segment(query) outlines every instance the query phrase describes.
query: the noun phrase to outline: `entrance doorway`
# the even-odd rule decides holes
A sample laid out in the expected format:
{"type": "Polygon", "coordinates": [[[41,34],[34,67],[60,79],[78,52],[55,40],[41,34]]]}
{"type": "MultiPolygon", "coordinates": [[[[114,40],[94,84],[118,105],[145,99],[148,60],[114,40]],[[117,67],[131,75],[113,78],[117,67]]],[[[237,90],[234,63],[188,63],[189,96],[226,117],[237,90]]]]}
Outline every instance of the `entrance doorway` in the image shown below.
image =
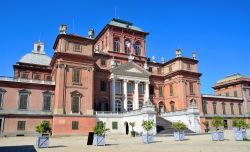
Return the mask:
{"type": "Polygon", "coordinates": [[[124,123],[126,131],[126,135],[130,134],[129,133],[129,126],[128,122],[126,122],[124,123]]]}
{"type": "Polygon", "coordinates": [[[227,120],[224,120],[224,129],[228,129],[228,125],[227,120]]]}

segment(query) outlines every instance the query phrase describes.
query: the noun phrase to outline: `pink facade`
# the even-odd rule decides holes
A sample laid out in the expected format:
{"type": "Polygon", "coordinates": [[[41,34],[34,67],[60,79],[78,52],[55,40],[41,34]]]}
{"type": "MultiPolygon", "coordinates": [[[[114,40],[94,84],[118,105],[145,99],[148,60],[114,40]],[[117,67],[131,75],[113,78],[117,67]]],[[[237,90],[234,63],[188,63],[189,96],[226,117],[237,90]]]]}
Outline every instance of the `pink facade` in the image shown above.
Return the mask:
{"type": "Polygon", "coordinates": [[[238,117],[249,116],[250,103],[249,78],[241,78],[226,80],[217,83],[214,87],[216,95],[201,95],[200,88],[200,80],[201,74],[198,69],[198,63],[195,52],[191,58],[182,56],[181,50],[176,50],[176,57],[166,62],[163,58],[160,63],[146,57],[146,38],[149,33],[145,32],[131,23],[117,19],[112,19],[94,39],[91,30],[89,37],[85,37],[68,33],[61,27],[61,32],[56,38],[54,46],[54,53],[52,59],[46,55],[43,49],[43,43],[37,41],[34,45],[34,50],[30,53],[26,55],[14,65],[14,78],[0,77],[0,99],[1,103],[0,108],[1,134],[6,135],[35,134],[35,127],[43,120],[47,120],[51,123],[53,135],[65,135],[86,134],[93,129],[96,124],[96,120],[95,111],[104,111],[123,112],[139,109],[149,98],[155,106],[158,113],[167,112],[173,112],[188,109],[190,105],[196,105],[200,111],[201,121],[210,120],[215,115],[222,115],[228,122],[228,126],[232,125],[230,119],[236,116],[238,117]],[[224,97],[226,92],[229,92],[229,97],[224,97]],[[225,113],[223,113],[223,104],[225,104],[225,113]],[[216,105],[216,114],[213,106],[216,105]],[[241,109],[239,113],[239,105],[241,109]]]}

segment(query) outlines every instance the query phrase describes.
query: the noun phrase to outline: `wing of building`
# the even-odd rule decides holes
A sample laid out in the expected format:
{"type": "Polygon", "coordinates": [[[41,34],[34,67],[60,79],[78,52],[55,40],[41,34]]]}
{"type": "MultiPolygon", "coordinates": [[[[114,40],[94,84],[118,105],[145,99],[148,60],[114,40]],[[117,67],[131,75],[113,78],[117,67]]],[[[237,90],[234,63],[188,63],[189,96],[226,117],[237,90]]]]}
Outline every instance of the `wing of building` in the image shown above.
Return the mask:
{"type": "MultiPolygon", "coordinates": [[[[113,133],[122,133],[127,134],[129,129],[128,122],[133,120],[139,122],[144,119],[145,114],[149,114],[157,122],[158,117],[162,117],[167,121],[173,121],[182,120],[192,132],[202,132],[201,121],[210,120],[215,115],[222,115],[227,123],[226,127],[231,128],[231,117],[247,117],[249,120],[250,96],[250,78],[237,74],[228,77],[217,82],[214,87],[215,95],[201,95],[200,88],[200,78],[202,74],[198,72],[198,61],[194,52],[190,57],[182,57],[182,50],[176,49],[176,57],[168,61],[161,57],[161,62],[156,62],[155,55],[151,58],[147,58],[146,53],[146,37],[150,34],[130,22],[118,19],[112,19],[99,33],[96,37],[93,29],[90,29],[87,37],[67,33],[67,25],[60,26],[60,32],[56,39],[53,47],[54,53],[52,58],[46,55],[43,42],[34,42],[34,49],[29,53],[23,56],[14,66],[14,74],[13,78],[7,77],[0,77],[0,119],[1,135],[13,136],[20,135],[34,135],[36,126],[43,120],[48,120],[52,126],[53,135],[63,135],[86,134],[91,131],[98,121],[105,121],[113,133]],[[147,113],[143,108],[148,103],[154,104],[156,113],[147,113]]],[[[137,124],[138,133],[140,130],[140,124],[137,124]]]]}

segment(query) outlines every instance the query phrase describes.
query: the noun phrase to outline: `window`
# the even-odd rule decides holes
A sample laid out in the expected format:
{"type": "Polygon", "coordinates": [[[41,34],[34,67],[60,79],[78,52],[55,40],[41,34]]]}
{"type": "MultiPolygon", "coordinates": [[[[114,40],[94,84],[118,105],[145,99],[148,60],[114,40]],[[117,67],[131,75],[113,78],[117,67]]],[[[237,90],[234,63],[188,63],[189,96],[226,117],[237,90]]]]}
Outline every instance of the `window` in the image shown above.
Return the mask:
{"type": "Polygon", "coordinates": [[[116,100],[115,103],[115,111],[117,112],[121,112],[121,101],[120,100],[116,100]]]}
{"type": "Polygon", "coordinates": [[[4,95],[6,91],[5,90],[0,88],[0,110],[3,106],[4,95]]]}
{"type": "Polygon", "coordinates": [[[189,87],[190,95],[194,95],[193,82],[189,82],[189,87]]]}
{"type": "Polygon", "coordinates": [[[80,69],[73,69],[73,81],[72,79],[73,83],[75,83],[79,84],[80,82],[80,69]]]}
{"type": "Polygon", "coordinates": [[[35,80],[40,80],[40,75],[39,74],[35,74],[34,77],[35,80]]]}
{"type": "Polygon", "coordinates": [[[104,42],[102,40],[102,52],[104,49],[104,42]]]}
{"type": "Polygon", "coordinates": [[[222,103],[222,107],[223,115],[226,115],[225,103],[223,101],[222,103]]]}
{"type": "Polygon", "coordinates": [[[106,59],[102,58],[100,60],[101,66],[106,66],[106,59]]]}
{"type": "Polygon", "coordinates": [[[79,113],[79,109],[80,105],[79,107],[80,103],[80,96],[78,95],[72,95],[72,100],[71,109],[72,113],[79,113]]]}
{"type": "Polygon", "coordinates": [[[138,42],[136,42],[134,48],[135,46],[135,54],[137,55],[141,55],[141,46],[140,42],[136,41],[138,42]]]}
{"type": "Polygon", "coordinates": [[[143,105],[143,102],[141,101],[139,101],[139,109],[142,109],[143,105]]]}
{"type": "Polygon", "coordinates": [[[26,79],[28,79],[28,75],[30,74],[25,72],[21,74],[21,78],[26,79]]]}
{"type": "Polygon", "coordinates": [[[79,122],[77,121],[72,121],[72,130],[78,130],[79,128],[79,122]]]}
{"type": "Polygon", "coordinates": [[[133,109],[133,103],[130,101],[128,101],[127,106],[127,111],[132,111],[133,109]]]}
{"type": "Polygon", "coordinates": [[[24,130],[25,130],[25,123],[27,122],[23,121],[18,121],[17,128],[17,130],[21,130],[19,131],[24,130]]]}
{"type": "Polygon", "coordinates": [[[203,113],[206,114],[207,114],[207,101],[203,101],[203,106],[202,104],[203,108],[202,106],[203,110],[203,113]]]}
{"type": "Polygon", "coordinates": [[[148,71],[151,72],[152,72],[152,67],[149,67],[148,71]]]}
{"type": "Polygon", "coordinates": [[[187,69],[190,70],[191,70],[191,64],[187,64],[187,69]]]}
{"type": "Polygon", "coordinates": [[[121,82],[117,81],[116,83],[115,81],[115,93],[119,94],[120,92],[121,94],[121,82]]]}
{"type": "Polygon", "coordinates": [[[230,103],[231,110],[231,114],[234,115],[234,104],[232,103],[230,103]]]}
{"type": "Polygon", "coordinates": [[[37,47],[37,52],[40,52],[41,48],[41,46],[39,44],[37,47]]]}
{"type": "Polygon", "coordinates": [[[43,110],[46,111],[50,111],[51,109],[51,94],[47,93],[44,93],[43,98],[43,110]]]}
{"type": "Polygon", "coordinates": [[[74,44],[74,51],[76,52],[80,52],[81,51],[80,46],[79,44],[74,44]]]}
{"type": "Polygon", "coordinates": [[[214,114],[217,114],[217,103],[215,102],[213,102],[213,110],[214,114]]]}
{"type": "Polygon", "coordinates": [[[235,90],[234,93],[234,97],[238,97],[237,90],[235,90]]]}
{"type": "Polygon", "coordinates": [[[175,104],[172,100],[170,103],[171,108],[171,112],[172,112],[176,111],[174,110],[175,108],[175,104]]]}
{"type": "Polygon", "coordinates": [[[118,128],[118,122],[112,122],[112,128],[113,130],[117,130],[118,128]]]}
{"type": "Polygon", "coordinates": [[[100,81],[100,91],[106,92],[104,91],[106,91],[106,82],[104,81],[100,81]]]}
{"type": "Polygon", "coordinates": [[[52,77],[49,75],[47,75],[46,78],[47,81],[52,81],[52,77]]]}
{"type": "Polygon", "coordinates": [[[131,45],[129,40],[125,40],[125,45],[124,43],[125,49],[125,53],[130,53],[130,45],[131,45]]]}
{"type": "Polygon", "coordinates": [[[144,90],[143,85],[144,84],[140,83],[138,85],[138,90],[139,94],[144,94],[144,90]]]}
{"type": "Polygon", "coordinates": [[[226,96],[228,97],[229,96],[229,92],[226,92],[226,96]]]}
{"type": "Polygon", "coordinates": [[[169,66],[169,73],[172,72],[172,66],[169,66]]]}
{"type": "Polygon", "coordinates": [[[238,105],[238,110],[240,115],[242,115],[242,111],[241,106],[242,106],[240,102],[238,105]]]}
{"type": "Polygon", "coordinates": [[[173,96],[173,84],[170,84],[169,87],[170,92],[170,96],[173,96]]]}
{"type": "Polygon", "coordinates": [[[108,39],[106,35],[105,44],[106,49],[108,45],[108,39]]]}
{"type": "Polygon", "coordinates": [[[19,110],[27,110],[28,108],[28,104],[29,96],[30,92],[26,90],[20,90],[19,93],[19,110]]]}
{"type": "Polygon", "coordinates": [[[113,48],[115,52],[120,52],[120,42],[118,38],[115,38],[113,44],[113,48]]]}
{"type": "Polygon", "coordinates": [[[151,85],[149,89],[151,97],[152,96],[154,95],[154,86],[151,85]]]}
{"type": "Polygon", "coordinates": [[[157,73],[160,74],[161,74],[161,68],[159,66],[157,69],[157,73]]]}
{"type": "Polygon", "coordinates": [[[162,86],[159,86],[159,97],[162,97],[163,95],[163,93],[162,86]]]}
{"type": "Polygon", "coordinates": [[[132,93],[132,83],[130,82],[128,83],[127,84],[127,93],[130,94],[132,93]]]}

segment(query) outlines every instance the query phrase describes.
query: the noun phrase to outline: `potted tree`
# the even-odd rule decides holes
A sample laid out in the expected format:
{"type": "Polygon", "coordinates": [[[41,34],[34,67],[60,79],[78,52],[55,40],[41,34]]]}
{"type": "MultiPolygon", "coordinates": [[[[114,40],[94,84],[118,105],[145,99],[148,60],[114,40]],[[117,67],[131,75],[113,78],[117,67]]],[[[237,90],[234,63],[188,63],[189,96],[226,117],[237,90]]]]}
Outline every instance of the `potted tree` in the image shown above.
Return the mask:
{"type": "Polygon", "coordinates": [[[145,132],[142,136],[143,143],[148,143],[146,144],[153,142],[153,135],[148,133],[150,132],[148,131],[151,131],[154,127],[154,121],[152,120],[143,120],[142,125],[141,124],[142,128],[146,131],[146,135],[145,132]]]}
{"type": "Polygon", "coordinates": [[[184,130],[186,127],[186,126],[183,122],[179,121],[178,122],[174,122],[172,123],[172,127],[178,131],[176,132],[174,132],[174,137],[176,141],[183,141],[185,137],[184,130]]]}
{"type": "Polygon", "coordinates": [[[235,119],[233,120],[233,124],[236,129],[234,129],[234,137],[236,141],[242,141],[246,139],[247,139],[246,127],[248,127],[248,125],[244,119],[242,118],[240,119],[235,119]]]}
{"type": "Polygon", "coordinates": [[[134,130],[135,122],[131,122],[128,124],[132,127],[131,136],[134,137],[135,137],[136,132],[134,130]]]}
{"type": "Polygon", "coordinates": [[[51,128],[49,122],[50,121],[43,121],[37,126],[36,127],[36,132],[40,133],[39,134],[36,139],[36,146],[39,148],[45,148],[46,146],[46,149],[49,145],[49,137],[51,134],[52,129],[51,128]]]}
{"type": "Polygon", "coordinates": [[[224,122],[222,117],[218,116],[214,116],[212,119],[212,125],[216,130],[216,131],[212,133],[212,140],[217,141],[223,141],[224,139],[224,134],[223,130],[220,130],[219,127],[224,126],[224,122]]]}
{"type": "Polygon", "coordinates": [[[97,123],[97,125],[94,129],[94,134],[93,145],[98,146],[105,146],[105,135],[109,130],[110,129],[106,128],[106,124],[103,122],[101,121],[97,123]]]}
{"type": "Polygon", "coordinates": [[[209,131],[209,122],[207,121],[203,121],[205,122],[202,122],[205,127],[205,132],[208,133],[209,131]]]}

